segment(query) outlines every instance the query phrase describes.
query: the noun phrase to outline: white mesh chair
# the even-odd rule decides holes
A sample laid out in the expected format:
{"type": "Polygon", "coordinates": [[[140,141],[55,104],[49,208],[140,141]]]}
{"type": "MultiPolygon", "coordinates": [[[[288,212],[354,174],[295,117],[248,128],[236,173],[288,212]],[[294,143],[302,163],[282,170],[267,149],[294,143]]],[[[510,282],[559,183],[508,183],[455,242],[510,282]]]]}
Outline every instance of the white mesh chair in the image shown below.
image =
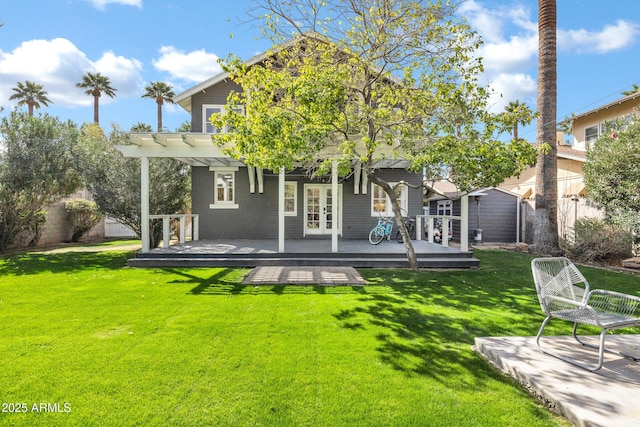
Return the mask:
{"type": "MultiPolygon", "coordinates": [[[[535,258],[531,264],[536,289],[541,308],[546,316],[536,337],[536,342],[539,348],[545,353],[590,371],[596,371],[602,367],[605,348],[605,337],[607,332],[614,329],[640,325],[638,309],[640,305],[640,298],[621,293],[597,289],[591,290],[588,282],[571,261],[563,257],[535,258]],[[590,366],[542,347],[540,341],[544,330],[551,319],[560,319],[573,323],[573,336],[581,345],[599,349],[599,357],[597,365],[590,366]],[[578,325],[588,325],[601,329],[599,346],[590,344],[580,339],[577,333],[578,325]]],[[[607,349],[608,352],[615,353],[634,360],[640,360],[636,357],[607,349]]]]}

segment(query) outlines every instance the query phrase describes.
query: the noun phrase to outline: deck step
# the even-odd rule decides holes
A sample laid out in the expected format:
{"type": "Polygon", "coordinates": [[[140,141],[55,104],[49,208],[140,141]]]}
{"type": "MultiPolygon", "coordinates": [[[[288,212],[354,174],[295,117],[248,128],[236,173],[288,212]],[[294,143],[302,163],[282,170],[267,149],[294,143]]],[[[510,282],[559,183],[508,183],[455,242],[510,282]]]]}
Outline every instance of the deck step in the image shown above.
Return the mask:
{"type": "MultiPolygon", "coordinates": [[[[129,260],[127,264],[131,267],[162,268],[188,267],[241,267],[274,266],[345,266],[357,268],[408,268],[409,264],[406,257],[388,256],[334,256],[327,256],[321,257],[296,254],[289,256],[283,256],[279,253],[275,256],[226,256],[209,256],[193,255],[180,257],[175,255],[162,257],[160,253],[153,256],[140,256],[129,260]]],[[[421,254],[417,259],[420,267],[425,269],[432,268],[439,268],[470,269],[479,267],[480,261],[472,256],[452,256],[448,254],[444,256],[425,256],[421,254]]]]}

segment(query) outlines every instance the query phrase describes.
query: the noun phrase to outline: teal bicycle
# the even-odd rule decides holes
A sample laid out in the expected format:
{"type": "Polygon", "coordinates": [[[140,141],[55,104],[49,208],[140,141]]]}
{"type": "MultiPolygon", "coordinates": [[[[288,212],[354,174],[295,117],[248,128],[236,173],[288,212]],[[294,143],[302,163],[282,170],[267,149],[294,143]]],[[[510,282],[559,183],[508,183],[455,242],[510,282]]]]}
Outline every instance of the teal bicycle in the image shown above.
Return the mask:
{"type": "MultiPolygon", "coordinates": [[[[391,235],[394,223],[395,223],[394,218],[390,217],[384,217],[380,214],[378,222],[370,232],[369,235],[369,242],[374,245],[379,244],[383,239],[391,240],[391,235]]],[[[415,219],[409,218],[404,209],[402,209],[403,214],[403,221],[411,239],[415,231],[415,219]]],[[[398,243],[403,243],[403,239],[398,228],[397,229],[395,238],[398,243]]]]}
{"type": "Polygon", "coordinates": [[[391,217],[383,217],[381,214],[378,222],[370,232],[369,235],[369,241],[372,245],[376,245],[386,238],[390,241],[391,233],[393,228],[394,222],[391,217]]]}

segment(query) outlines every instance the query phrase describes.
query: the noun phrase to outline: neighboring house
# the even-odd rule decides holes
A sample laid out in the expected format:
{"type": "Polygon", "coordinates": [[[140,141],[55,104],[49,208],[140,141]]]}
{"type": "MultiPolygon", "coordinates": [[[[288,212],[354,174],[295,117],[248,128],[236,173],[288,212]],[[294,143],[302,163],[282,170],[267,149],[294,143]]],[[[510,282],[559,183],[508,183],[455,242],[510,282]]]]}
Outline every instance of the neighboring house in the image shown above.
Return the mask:
{"type": "MultiPolygon", "coordinates": [[[[559,233],[561,238],[570,238],[574,224],[577,218],[594,217],[601,217],[603,213],[585,198],[588,190],[585,186],[582,172],[588,149],[600,136],[607,132],[606,123],[612,120],[621,118],[630,119],[637,112],[637,108],[640,103],[640,92],[638,92],[581,114],[573,116],[568,123],[571,130],[566,136],[562,132],[558,132],[558,174],[558,217],[559,233]]],[[[517,177],[505,180],[499,187],[517,194],[527,203],[523,206],[525,241],[530,242],[534,217],[533,213],[535,206],[533,198],[535,194],[535,168],[530,168],[517,177]]]]}
{"type": "MultiPolygon", "coordinates": [[[[367,239],[370,230],[377,222],[379,215],[392,216],[390,201],[381,188],[369,182],[358,164],[353,164],[353,174],[339,179],[335,168],[330,175],[311,179],[301,168],[288,172],[264,170],[229,157],[214,143],[213,134],[226,131],[212,127],[208,120],[211,114],[223,112],[230,90],[242,90],[223,72],[177,95],[173,100],[191,114],[191,133],[130,133],[129,138],[134,145],[118,147],[125,155],[142,158],[143,188],[143,235],[146,214],[144,200],[149,197],[144,186],[146,169],[148,181],[148,157],[174,157],[192,166],[192,213],[198,215],[199,239],[278,239],[280,252],[284,251],[284,239],[332,238],[332,251],[337,252],[338,237],[346,239],[367,239]]],[[[408,172],[402,159],[390,159],[389,164],[377,173],[392,184],[402,181],[416,185],[422,184],[421,174],[408,172]]],[[[423,213],[422,189],[403,186],[398,189],[402,207],[411,217],[423,213]]],[[[263,54],[247,62],[251,65],[263,60],[263,54]]]]}
{"type": "MultiPolygon", "coordinates": [[[[468,212],[468,240],[477,243],[517,243],[522,241],[521,236],[521,199],[517,194],[500,188],[485,188],[469,193],[468,212]]],[[[429,189],[426,196],[426,210],[428,215],[461,217],[462,211],[461,194],[454,185],[446,181],[441,181],[433,184],[429,189]]],[[[460,221],[454,220],[452,230],[453,241],[460,241],[460,221]]]]}

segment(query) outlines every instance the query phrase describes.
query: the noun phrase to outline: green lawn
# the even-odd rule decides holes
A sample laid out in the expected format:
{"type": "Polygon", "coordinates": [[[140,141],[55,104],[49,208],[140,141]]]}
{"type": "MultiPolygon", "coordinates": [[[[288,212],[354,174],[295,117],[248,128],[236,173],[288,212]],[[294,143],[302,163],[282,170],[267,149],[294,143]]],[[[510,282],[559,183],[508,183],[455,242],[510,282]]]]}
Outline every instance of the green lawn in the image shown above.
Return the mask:
{"type": "MultiPolygon", "coordinates": [[[[567,425],[470,349],[475,336],[534,335],[542,319],[530,276],[529,256],[502,251],[479,251],[482,267],[474,271],[445,271],[416,273],[400,270],[361,270],[370,287],[243,286],[241,282],[248,269],[123,269],[129,253],[113,251],[29,254],[0,258],[0,398],[4,412],[27,406],[27,413],[0,412],[0,425],[217,425],[240,426],[531,426],[567,425]],[[33,412],[42,402],[50,412],[33,412]]],[[[625,292],[636,292],[638,277],[584,268],[587,278],[625,292]]]]}

